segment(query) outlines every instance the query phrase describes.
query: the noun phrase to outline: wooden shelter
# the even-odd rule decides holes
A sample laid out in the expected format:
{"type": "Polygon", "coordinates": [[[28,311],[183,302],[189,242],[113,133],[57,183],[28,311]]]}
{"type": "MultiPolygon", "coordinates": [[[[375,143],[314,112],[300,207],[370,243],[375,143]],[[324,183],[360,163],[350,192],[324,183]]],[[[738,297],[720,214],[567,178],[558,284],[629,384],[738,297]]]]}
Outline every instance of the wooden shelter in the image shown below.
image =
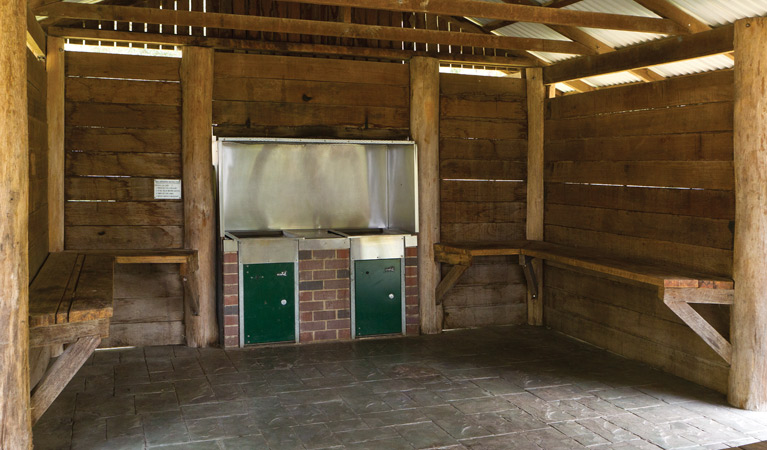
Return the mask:
{"type": "MultiPolygon", "coordinates": [[[[438,333],[444,329],[505,324],[543,325],[724,393],[736,407],[767,411],[767,198],[764,194],[767,132],[766,62],[767,19],[744,17],[731,24],[713,26],[670,0],[635,0],[645,15],[590,11],[571,0],[486,2],[475,0],[402,1],[386,0],[164,0],[77,2],[12,0],[0,3],[0,138],[3,162],[0,168],[0,420],[0,448],[29,448],[31,427],[97,346],[180,344],[197,347],[230,344],[237,335],[236,281],[231,281],[217,238],[212,138],[233,136],[383,140],[413,139],[418,145],[418,248],[408,248],[407,333],[438,333]],[[725,57],[727,64],[668,77],[671,64],[713,56],[725,57]],[[644,42],[619,47],[599,40],[594,31],[644,33],[644,42]],[[158,199],[153,190],[155,179],[181,179],[182,199],[158,199]],[[517,24],[536,24],[559,37],[524,35],[517,24]],[[466,75],[467,70],[495,70],[501,77],[466,75]],[[618,76],[614,87],[599,76],[618,76]],[[70,51],[73,43],[92,51],[70,51]]],[[[349,339],[345,333],[333,331],[331,339],[349,339]]],[[[340,312],[320,326],[342,319],[340,312]]]]}

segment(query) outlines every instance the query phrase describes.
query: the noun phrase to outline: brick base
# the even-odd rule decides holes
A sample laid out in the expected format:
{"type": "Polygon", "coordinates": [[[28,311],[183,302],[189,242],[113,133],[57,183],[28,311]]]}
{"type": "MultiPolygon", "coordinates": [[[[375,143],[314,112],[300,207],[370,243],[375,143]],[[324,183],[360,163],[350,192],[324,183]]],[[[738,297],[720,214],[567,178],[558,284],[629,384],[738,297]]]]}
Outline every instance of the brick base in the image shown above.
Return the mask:
{"type": "Polygon", "coordinates": [[[224,255],[223,280],[224,302],[224,348],[239,347],[239,284],[238,256],[237,252],[226,252],[224,255]]]}
{"type": "Polygon", "coordinates": [[[303,250],[299,252],[299,325],[300,335],[299,342],[304,343],[350,339],[350,286],[349,253],[348,248],[338,250],[303,250]]]}
{"type": "Polygon", "coordinates": [[[420,334],[420,315],[418,289],[418,274],[417,251],[417,247],[407,247],[405,255],[405,283],[406,305],[406,335],[411,336],[420,334]]]}
{"type": "MultiPolygon", "coordinates": [[[[328,341],[349,340],[351,336],[350,281],[350,257],[348,248],[339,250],[303,250],[299,252],[299,343],[306,343],[328,341]]],[[[224,315],[224,347],[239,347],[239,285],[238,256],[237,252],[225,252],[223,269],[224,315]]],[[[406,335],[411,336],[420,334],[418,281],[417,247],[407,247],[406,251],[405,270],[406,335]]]]}

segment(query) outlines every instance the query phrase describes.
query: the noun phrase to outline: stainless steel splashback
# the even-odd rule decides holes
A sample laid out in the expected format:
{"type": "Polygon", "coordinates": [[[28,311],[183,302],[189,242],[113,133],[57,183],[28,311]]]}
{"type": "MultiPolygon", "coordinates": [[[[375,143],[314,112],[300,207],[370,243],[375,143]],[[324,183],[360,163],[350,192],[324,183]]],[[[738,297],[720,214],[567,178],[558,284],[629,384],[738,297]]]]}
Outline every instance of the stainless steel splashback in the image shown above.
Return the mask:
{"type": "Polygon", "coordinates": [[[412,142],[255,139],[240,139],[228,138],[219,140],[218,156],[219,198],[222,236],[225,231],[337,228],[396,228],[411,232],[417,232],[416,148],[412,142]]]}

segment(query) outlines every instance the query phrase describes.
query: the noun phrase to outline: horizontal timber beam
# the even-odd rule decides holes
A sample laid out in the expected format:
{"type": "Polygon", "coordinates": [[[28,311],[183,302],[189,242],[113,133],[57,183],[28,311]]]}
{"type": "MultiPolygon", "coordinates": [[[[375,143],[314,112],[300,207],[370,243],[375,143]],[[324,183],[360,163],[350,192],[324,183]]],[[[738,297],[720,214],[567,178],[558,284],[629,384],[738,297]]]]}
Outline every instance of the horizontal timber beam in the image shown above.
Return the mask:
{"type": "Polygon", "coordinates": [[[49,27],[49,35],[72,39],[97,40],[116,42],[124,42],[180,46],[195,46],[225,49],[268,51],[303,54],[307,53],[395,60],[407,60],[415,56],[428,56],[436,58],[445,63],[468,63],[502,67],[528,67],[537,65],[534,61],[528,58],[464,54],[445,54],[376,48],[336,46],[331,45],[282,42],[272,42],[248,40],[190,36],[155,34],[139,32],[128,32],[74,28],[49,27]]]}
{"type": "Polygon", "coordinates": [[[306,0],[289,0],[302,3],[335,6],[348,6],[360,8],[404,12],[415,12],[442,15],[485,18],[499,20],[573,26],[675,35],[689,32],[671,20],[665,19],[559,9],[546,7],[503,3],[497,3],[473,0],[306,0]]]}
{"type": "Polygon", "coordinates": [[[424,43],[497,49],[522,50],[531,50],[570,54],[590,54],[591,50],[582,45],[572,42],[540,39],[522,38],[443,31],[378,26],[347,23],[241,15],[168,10],[139,7],[109,6],[80,4],[76,3],[58,3],[40,9],[37,14],[57,18],[113,21],[214,28],[225,29],[353,38],[424,43]]]}
{"type": "Polygon", "coordinates": [[[544,68],[544,82],[548,84],[612,73],[690,59],[733,51],[733,25],[728,25],[708,31],[686,36],[673,37],[638,45],[613,52],[572,59],[544,68]]]}

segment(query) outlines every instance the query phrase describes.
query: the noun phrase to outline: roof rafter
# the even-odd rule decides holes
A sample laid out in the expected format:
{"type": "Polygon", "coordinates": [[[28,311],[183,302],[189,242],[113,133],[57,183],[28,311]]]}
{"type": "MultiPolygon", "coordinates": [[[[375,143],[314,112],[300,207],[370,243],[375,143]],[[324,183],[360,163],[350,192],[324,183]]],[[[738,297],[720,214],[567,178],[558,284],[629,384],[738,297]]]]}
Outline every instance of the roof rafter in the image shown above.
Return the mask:
{"type": "Polygon", "coordinates": [[[618,50],[614,52],[588,56],[559,63],[544,68],[544,80],[547,84],[646,67],[729,52],[733,50],[734,28],[732,24],[707,31],[686,36],[668,38],[618,50]]]}
{"type": "Polygon", "coordinates": [[[40,9],[39,14],[52,17],[93,20],[100,20],[200,27],[325,36],[411,42],[502,49],[532,50],[576,54],[589,54],[593,51],[578,43],[539,39],[516,38],[468,33],[454,33],[447,31],[441,31],[319,21],[229,14],[166,10],[137,7],[88,5],[72,3],[59,3],[40,9]]]}
{"type": "Polygon", "coordinates": [[[664,19],[570,10],[549,7],[490,2],[473,0],[310,0],[288,0],[301,3],[334,6],[350,6],[359,8],[406,12],[420,12],[439,15],[473,17],[512,21],[609,29],[674,35],[687,34],[687,30],[670,20],[664,19]]]}

